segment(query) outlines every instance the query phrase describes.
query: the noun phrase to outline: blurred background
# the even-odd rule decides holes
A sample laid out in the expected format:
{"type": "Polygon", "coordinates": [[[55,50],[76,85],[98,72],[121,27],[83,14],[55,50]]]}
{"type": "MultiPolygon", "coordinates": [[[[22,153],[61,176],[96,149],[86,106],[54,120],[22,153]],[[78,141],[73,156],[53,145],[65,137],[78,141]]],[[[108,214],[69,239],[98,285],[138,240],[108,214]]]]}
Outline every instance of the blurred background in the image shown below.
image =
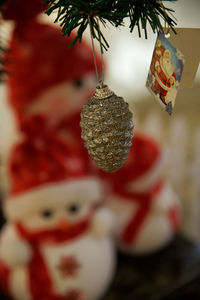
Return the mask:
{"type": "MultiPolygon", "coordinates": [[[[109,42],[110,48],[105,54],[106,68],[105,81],[109,86],[117,95],[122,96],[128,101],[133,112],[133,118],[135,125],[135,129],[146,133],[153,137],[162,144],[167,154],[166,173],[166,177],[180,197],[182,204],[183,221],[182,224],[182,232],[189,238],[200,241],[200,155],[199,151],[200,145],[200,107],[199,103],[200,99],[200,68],[199,66],[193,88],[189,89],[180,87],[175,104],[175,108],[172,116],[169,116],[149,92],[145,86],[155,43],[157,37],[149,27],[148,34],[148,38],[146,41],[143,31],[142,38],[138,37],[137,29],[131,34],[127,25],[123,30],[113,28],[108,26],[108,28],[104,29],[104,34],[109,42]]],[[[167,3],[167,5],[174,9],[178,27],[200,28],[200,0],[180,0],[174,3],[167,3]]],[[[86,37],[90,43],[89,30],[86,37]]]]}
{"type": "MultiPolygon", "coordinates": [[[[170,117],[149,92],[145,85],[157,36],[148,29],[148,39],[146,40],[142,31],[142,38],[138,37],[137,29],[131,34],[127,26],[122,30],[116,29],[109,26],[103,32],[110,45],[109,51],[104,54],[105,62],[105,81],[114,92],[129,102],[133,115],[133,119],[136,131],[146,133],[161,144],[164,150],[166,159],[164,176],[180,198],[182,213],[181,233],[188,239],[178,237],[172,246],[148,258],[134,258],[119,254],[118,265],[118,271],[110,292],[104,300],[113,300],[124,299],[124,290],[127,295],[127,299],[164,299],[159,294],[160,286],[165,293],[170,293],[177,288],[187,283],[198,274],[199,278],[197,284],[199,288],[200,247],[192,242],[200,242],[200,119],[200,68],[198,68],[193,88],[187,88],[179,87],[178,93],[173,113],[170,117]],[[151,283],[148,278],[152,278],[151,283]],[[140,294],[145,296],[140,298],[140,294]]],[[[9,186],[6,163],[12,145],[18,138],[16,123],[13,112],[8,103],[8,93],[6,83],[1,83],[0,88],[0,187],[0,191],[7,191],[9,186]]],[[[200,0],[180,0],[174,3],[166,3],[166,5],[174,9],[178,27],[195,28],[200,28],[200,0]]],[[[2,28],[0,35],[5,44],[9,41],[13,27],[12,22],[6,24],[2,28]]],[[[47,17],[44,13],[41,17],[41,22],[53,24],[55,16],[47,17]]],[[[85,36],[91,44],[88,30],[85,36]]],[[[192,48],[199,47],[198,43],[190,46],[192,48]]],[[[175,297],[166,299],[184,299],[175,297]]],[[[200,293],[194,299],[199,299],[200,293]]]]}
{"type": "MultiPolygon", "coordinates": [[[[168,164],[167,162],[166,176],[180,197],[182,204],[183,215],[182,232],[190,238],[196,240],[200,240],[200,154],[199,150],[200,146],[200,107],[199,103],[200,87],[200,68],[198,69],[193,88],[189,89],[180,87],[176,101],[173,115],[169,116],[150,94],[145,86],[148,71],[156,39],[156,35],[148,31],[148,39],[138,37],[137,28],[132,35],[127,28],[122,29],[108,28],[104,29],[104,33],[110,45],[109,51],[105,54],[106,68],[105,81],[109,86],[117,94],[124,97],[129,103],[133,112],[135,127],[138,131],[144,132],[157,139],[164,147],[167,154],[168,164]]],[[[200,28],[200,0],[180,0],[168,5],[174,9],[178,27],[200,28]]],[[[9,149],[9,145],[6,141],[5,137],[11,132],[14,137],[15,131],[15,125],[11,110],[7,106],[6,102],[7,92],[5,84],[0,84],[0,148],[4,153],[9,149]]],[[[12,23],[4,27],[1,34],[5,42],[8,41],[10,32],[12,28],[12,23]]],[[[5,173],[4,167],[1,167],[2,186],[6,184],[5,173]]],[[[45,22],[52,22],[53,16],[50,18],[44,15],[43,18],[45,22]]],[[[89,39],[89,32],[86,37],[89,39]]]]}

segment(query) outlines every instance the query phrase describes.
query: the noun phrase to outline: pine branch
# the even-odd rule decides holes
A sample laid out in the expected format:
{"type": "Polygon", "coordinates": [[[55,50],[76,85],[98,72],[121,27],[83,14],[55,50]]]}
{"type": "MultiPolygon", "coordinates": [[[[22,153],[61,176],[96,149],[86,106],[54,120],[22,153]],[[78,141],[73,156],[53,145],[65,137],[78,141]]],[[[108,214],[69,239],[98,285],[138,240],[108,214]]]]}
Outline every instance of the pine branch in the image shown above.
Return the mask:
{"type": "MultiPolygon", "coordinates": [[[[139,36],[141,36],[141,27],[144,31],[147,39],[147,24],[149,23],[153,32],[160,30],[163,31],[160,19],[161,18],[165,21],[167,25],[175,31],[173,27],[176,23],[173,16],[169,16],[173,10],[164,6],[161,1],[155,0],[92,0],[88,1],[82,0],[43,0],[43,3],[48,6],[46,13],[49,15],[56,11],[57,15],[54,22],[59,22],[62,29],[63,36],[69,36],[75,28],[77,31],[77,35],[70,46],[74,45],[77,41],[81,41],[84,32],[89,24],[88,19],[89,17],[92,28],[92,37],[101,43],[101,48],[107,49],[109,46],[102,32],[97,25],[97,21],[105,27],[107,22],[113,26],[118,27],[124,26],[125,17],[130,19],[130,31],[132,32],[136,25],[139,36]]],[[[171,2],[177,0],[165,0],[171,2]]]]}
{"type": "MultiPolygon", "coordinates": [[[[175,32],[173,26],[176,25],[175,20],[170,17],[168,13],[175,12],[171,9],[165,7],[161,1],[153,0],[119,0],[117,6],[117,11],[123,11],[129,17],[130,21],[130,32],[132,32],[136,25],[138,28],[139,37],[141,37],[141,33],[140,26],[141,26],[145,33],[145,38],[147,38],[147,24],[149,24],[153,32],[159,31],[159,30],[163,31],[163,30],[160,20],[161,17],[171,29],[175,32]]],[[[175,0],[165,0],[168,1],[177,1],[175,0]]]]}
{"type": "Polygon", "coordinates": [[[88,19],[89,17],[92,28],[92,34],[93,38],[99,40],[99,35],[101,38],[102,45],[106,50],[109,46],[101,30],[100,31],[96,24],[95,18],[98,18],[99,22],[104,26],[108,21],[111,25],[116,26],[123,25],[123,18],[126,15],[119,12],[117,12],[115,7],[117,1],[109,0],[95,0],[91,1],[77,0],[57,0],[59,1],[51,0],[44,0],[43,3],[49,7],[46,12],[49,16],[53,11],[57,10],[57,16],[54,22],[60,22],[62,29],[63,36],[67,35],[68,36],[71,34],[72,30],[77,29],[77,35],[75,39],[70,46],[75,44],[78,40],[81,41],[84,32],[89,24],[88,19]]]}

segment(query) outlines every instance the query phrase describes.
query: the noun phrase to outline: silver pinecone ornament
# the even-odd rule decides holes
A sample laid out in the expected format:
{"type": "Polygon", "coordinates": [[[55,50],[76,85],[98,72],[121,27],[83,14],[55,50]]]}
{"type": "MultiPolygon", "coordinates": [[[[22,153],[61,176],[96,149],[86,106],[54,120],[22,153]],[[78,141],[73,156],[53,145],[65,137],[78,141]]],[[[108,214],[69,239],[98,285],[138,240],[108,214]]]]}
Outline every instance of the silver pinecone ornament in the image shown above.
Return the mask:
{"type": "Polygon", "coordinates": [[[128,103],[125,102],[122,97],[117,96],[106,86],[100,85],[96,89],[95,93],[84,106],[81,115],[81,120],[80,124],[82,131],[82,136],[85,145],[88,150],[88,152],[99,168],[108,172],[115,172],[121,168],[125,162],[129,153],[129,149],[132,144],[133,130],[132,114],[129,110],[128,103]]]}

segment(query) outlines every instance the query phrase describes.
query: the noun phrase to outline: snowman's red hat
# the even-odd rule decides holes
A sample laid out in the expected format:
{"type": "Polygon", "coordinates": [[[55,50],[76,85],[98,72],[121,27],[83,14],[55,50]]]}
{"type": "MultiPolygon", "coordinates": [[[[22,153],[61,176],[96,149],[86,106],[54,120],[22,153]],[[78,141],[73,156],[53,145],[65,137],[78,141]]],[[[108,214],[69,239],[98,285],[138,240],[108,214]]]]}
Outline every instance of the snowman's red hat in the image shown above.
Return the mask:
{"type": "Polygon", "coordinates": [[[42,207],[51,202],[57,205],[59,201],[63,201],[63,197],[59,197],[60,193],[66,193],[65,200],[77,191],[83,201],[95,202],[101,200],[101,189],[99,181],[90,174],[89,165],[81,156],[78,152],[59,137],[48,124],[45,118],[41,116],[34,117],[29,117],[23,124],[22,128],[25,135],[23,139],[13,150],[10,157],[9,170],[11,182],[11,189],[9,197],[5,201],[4,207],[6,216],[12,220],[18,220],[29,212],[35,210],[35,208],[42,207]]]}
{"type": "MultiPolygon", "coordinates": [[[[69,37],[62,38],[61,29],[50,25],[40,23],[35,19],[38,13],[44,10],[41,0],[7,0],[6,4],[3,8],[3,15],[6,20],[14,20],[16,25],[11,39],[8,51],[5,57],[5,68],[8,73],[9,100],[11,105],[19,118],[22,118],[24,111],[28,104],[38,97],[40,93],[51,87],[67,81],[75,81],[81,79],[86,73],[95,72],[92,49],[84,40],[69,49],[68,46],[73,40],[76,34],[72,33],[69,37]]],[[[100,69],[100,59],[97,54],[97,59],[98,69],[100,69]]]]}
{"type": "Polygon", "coordinates": [[[163,167],[164,167],[165,157],[160,145],[152,138],[140,133],[136,133],[133,138],[132,144],[128,158],[122,169],[115,173],[110,175],[106,175],[110,181],[113,186],[117,190],[125,191],[128,192],[141,193],[145,192],[150,189],[155,185],[162,175],[163,167]]]}

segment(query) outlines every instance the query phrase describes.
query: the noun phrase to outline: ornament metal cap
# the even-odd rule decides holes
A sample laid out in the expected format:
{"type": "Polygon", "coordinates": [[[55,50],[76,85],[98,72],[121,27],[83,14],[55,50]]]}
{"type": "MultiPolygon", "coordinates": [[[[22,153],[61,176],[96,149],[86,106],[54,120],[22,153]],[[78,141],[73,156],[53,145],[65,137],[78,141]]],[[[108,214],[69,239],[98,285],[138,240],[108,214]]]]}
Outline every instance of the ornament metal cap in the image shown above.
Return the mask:
{"type": "Polygon", "coordinates": [[[133,129],[132,114],[129,109],[128,105],[123,98],[115,95],[114,92],[109,89],[109,87],[104,85],[100,82],[96,89],[95,93],[84,106],[81,115],[81,120],[80,124],[82,131],[82,136],[85,145],[88,150],[88,152],[99,168],[107,172],[115,172],[120,169],[125,162],[128,155],[130,146],[132,145],[133,129]]]}
{"type": "Polygon", "coordinates": [[[95,94],[93,96],[94,98],[101,99],[105,99],[112,96],[114,93],[115,92],[111,91],[107,85],[103,85],[102,81],[100,81],[98,86],[96,88],[95,94]]]}

